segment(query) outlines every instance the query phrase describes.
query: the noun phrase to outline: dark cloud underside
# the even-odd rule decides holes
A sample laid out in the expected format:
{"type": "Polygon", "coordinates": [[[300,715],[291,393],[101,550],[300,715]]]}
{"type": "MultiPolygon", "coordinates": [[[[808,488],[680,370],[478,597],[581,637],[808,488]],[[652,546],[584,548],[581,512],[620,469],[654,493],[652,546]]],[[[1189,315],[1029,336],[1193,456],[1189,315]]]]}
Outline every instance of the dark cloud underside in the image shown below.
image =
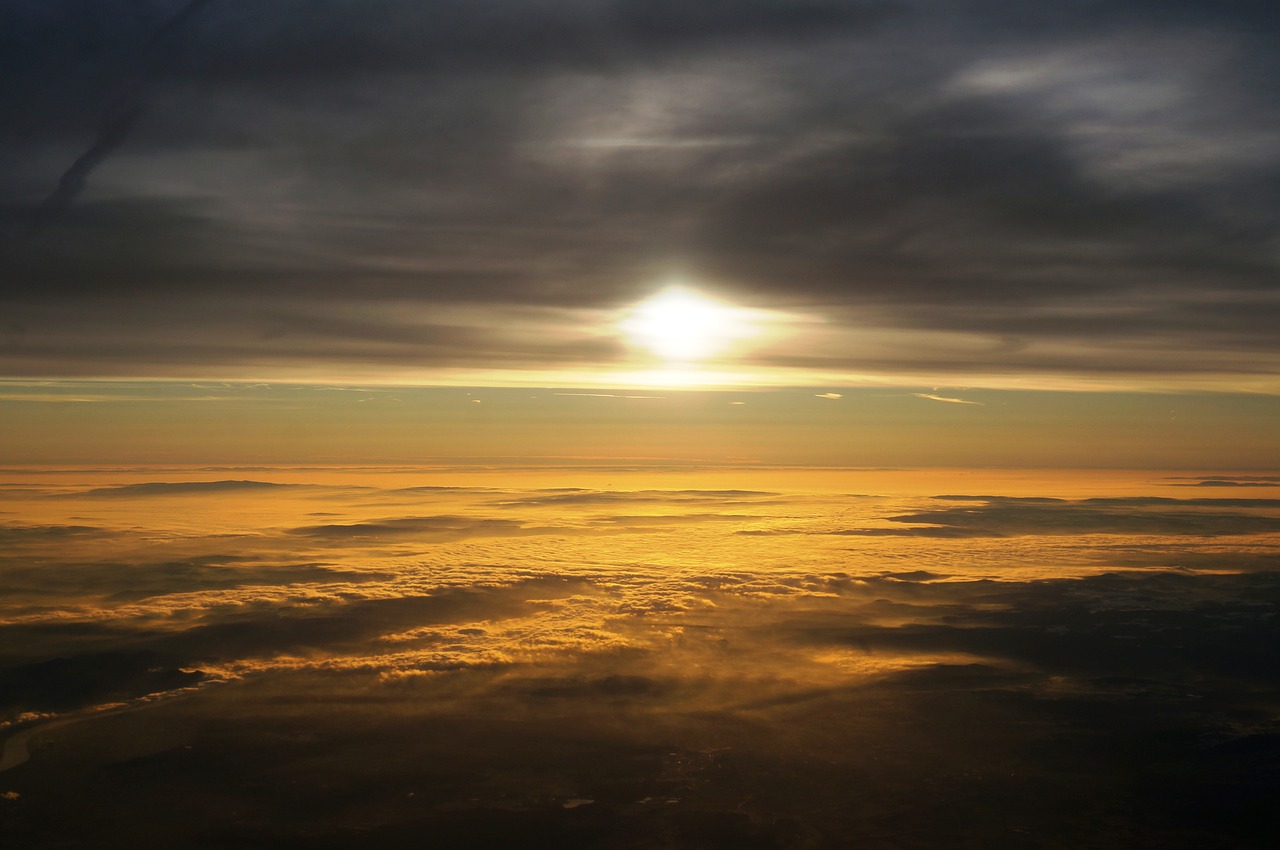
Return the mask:
{"type": "Polygon", "coordinates": [[[820,312],[841,327],[873,326],[944,335],[937,351],[832,353],[835,368],[1143,371],[1275,374],[1277,313],[1274,192],[1280,178],[1274,7],[1266,3],[1058,3],[1047,9],[1008,2],[737,2],[403,3],[207,3],[153,42],[182,2],[10,2],[0,14],[2,242],[0,256],[10,288],[0,338],[6,373],[129,375],[221,371],[232,376],[280,362],[364,362],[384,368],[609,362],[620,352],[605,342],[474,331],[434,316],[438,307],[609,308],[641,295],[673,269],[759,304],[820,312]],[[31,229],[41,203],[85,151],[98,151],[44,228],[31,229]],[[122,96],[140,110],[113,136],[110,112],[122,96]],[[985,360],[950,338],[956,332],[989,342],[985,360]]]}

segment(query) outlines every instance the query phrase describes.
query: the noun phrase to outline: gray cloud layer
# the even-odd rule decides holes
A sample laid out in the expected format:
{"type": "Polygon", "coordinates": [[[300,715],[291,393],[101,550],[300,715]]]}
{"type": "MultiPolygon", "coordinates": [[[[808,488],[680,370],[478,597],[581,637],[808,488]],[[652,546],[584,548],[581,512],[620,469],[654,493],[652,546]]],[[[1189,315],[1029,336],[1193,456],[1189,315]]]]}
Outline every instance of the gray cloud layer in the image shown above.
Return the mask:
{"type": "Polygon", "coordinates": [[[0,10],[0,192],[4,201],[0,259],[11,286],[0,336],[6,374],[125,374],[268,370],[277,362],[357,362],[379,367],[599,362],[619,355],[607,341],[512,337],[512,314],[493,312],[503,330],[438,321],[439,306],[467,304],[478,310],[614,307],[642,295],[673,268],[757,303],[821,313],[838,324],[973,335],[918,352],[791,353],[785,364],[928,370],[1275,373],[1277,179],[1276,12],[1270,3],[1151,2],[1107,4],[1078,0],[1035,9],[1006,0],[934,5],[907,0],[702,2],[414,3],[209,2],[187,20],[137,96],[147,109],[101,154],[78,195],[66,195],[55,221],[33,234],[31,219],[76,158],[100,143],[105,114],[138,79],[137,61],[182,2],[25,1],[0,10]]]}

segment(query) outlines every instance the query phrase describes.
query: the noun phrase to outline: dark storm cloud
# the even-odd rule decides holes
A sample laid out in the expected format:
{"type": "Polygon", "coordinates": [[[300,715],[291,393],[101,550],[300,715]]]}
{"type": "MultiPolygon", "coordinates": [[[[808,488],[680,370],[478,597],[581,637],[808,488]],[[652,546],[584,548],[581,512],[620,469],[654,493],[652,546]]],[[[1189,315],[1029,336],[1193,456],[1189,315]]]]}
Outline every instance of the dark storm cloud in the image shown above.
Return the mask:
{"type": "Polygon", "coordinates": [[[607,362],[620,354],[609,342],[488,333],[431,316],[440,305],[471,304],[478,317],[509,304],[562,308],[614,307],[649,290],[673,268],[760,304],[820,311],[834,324],[976,335],[991,347],[830,355],[822,365],[795,354],[785,364],[898,369],[1275,374],[1275,190],[1280,180],[1276,12],[1267,3],[1067,2],[1043,8],[997,0],[958,3],[609,0],[458,3],[206,3],[181,25],[181,47],[145,64],[146,114],[103,124],[167,21],[198,3],[61,1],[8,3],[0,14],[0,150],[0,261],[12,286],[0,339],[7,374],[159,375],[204,368],[233,376],[285,362],[405,368],[607,362]],[[52,226],[34,235],[22,227],[78,155],[91,157],[92,179],[52,226]],[[353,301],[386,308],[355,314],[353,301]]]}

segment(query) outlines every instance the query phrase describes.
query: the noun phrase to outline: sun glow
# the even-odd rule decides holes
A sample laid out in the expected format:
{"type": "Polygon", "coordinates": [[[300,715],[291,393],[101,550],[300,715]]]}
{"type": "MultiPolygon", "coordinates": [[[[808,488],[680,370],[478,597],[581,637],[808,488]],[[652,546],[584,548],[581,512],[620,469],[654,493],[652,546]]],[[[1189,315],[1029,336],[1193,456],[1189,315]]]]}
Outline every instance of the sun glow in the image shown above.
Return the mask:
{"type": "Polygon", "coordinates": [[[754,311],[729,305],[682,287],[672,286],[636,306],[621,321],[619,327],[632,343],[669,363],[678,364],[702,361],[723,354],[736,345],[757,336],[760,331],[754,311]]]}

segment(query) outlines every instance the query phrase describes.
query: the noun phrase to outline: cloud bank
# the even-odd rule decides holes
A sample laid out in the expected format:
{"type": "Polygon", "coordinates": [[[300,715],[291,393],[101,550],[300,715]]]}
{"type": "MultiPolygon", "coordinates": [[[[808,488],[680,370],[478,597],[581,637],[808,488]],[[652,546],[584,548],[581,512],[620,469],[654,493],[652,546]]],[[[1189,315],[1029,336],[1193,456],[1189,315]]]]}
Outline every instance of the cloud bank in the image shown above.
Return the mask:
{"type": "Polygon", "coordinates": [[[245,470],[168,469],[22,472],[0,492],[0,510],[43,522],[11,523],[0,558],[0,800],[6,837],[25,847],[48,843],[232,846],[417,846],[425,834],[465,846],[507,846],[534,838],[559,846],[867,847],[892,834],[903,847],[938,847],[1008,835],[1068,837],[1083,847],[1140,835],[1167,847],[1267,847],[1275,831],[1280,499],[1189,495],[1183,479],[1042,480],[1030,494],[1024,476],[956,475],[989,495],[920,495],[918,475],[849,469],[834,475],[843,486],[876,482],[879,495],[848,496],[844,487],[798,487],[791,471],[686,472],[679,488],[661,489],[647,469],[519,469],[459,471],[254,470],[257,486],[243,487],[245,470]]]}

